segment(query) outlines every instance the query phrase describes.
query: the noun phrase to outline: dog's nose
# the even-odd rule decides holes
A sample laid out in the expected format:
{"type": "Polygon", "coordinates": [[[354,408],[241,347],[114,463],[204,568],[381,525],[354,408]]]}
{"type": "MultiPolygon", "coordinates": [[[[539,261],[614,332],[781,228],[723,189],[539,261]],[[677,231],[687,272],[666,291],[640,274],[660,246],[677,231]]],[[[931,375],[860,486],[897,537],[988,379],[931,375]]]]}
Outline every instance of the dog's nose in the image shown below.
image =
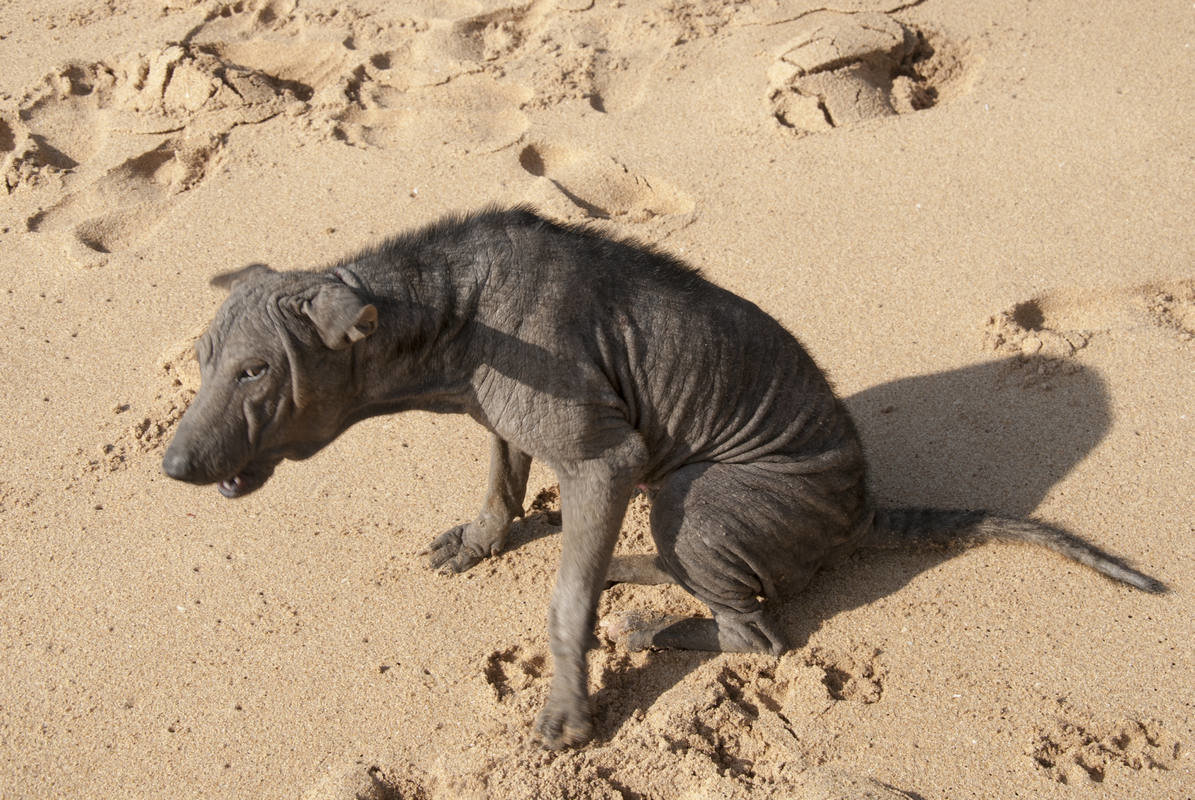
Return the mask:
{"type": "Polygon", "coordinates": [[[166,475],[174,479],[186,481],[191,480],[194,469],[190,459],[186,453],[175,447],[169,447],[163,457],[162,468],[166,475]]]}

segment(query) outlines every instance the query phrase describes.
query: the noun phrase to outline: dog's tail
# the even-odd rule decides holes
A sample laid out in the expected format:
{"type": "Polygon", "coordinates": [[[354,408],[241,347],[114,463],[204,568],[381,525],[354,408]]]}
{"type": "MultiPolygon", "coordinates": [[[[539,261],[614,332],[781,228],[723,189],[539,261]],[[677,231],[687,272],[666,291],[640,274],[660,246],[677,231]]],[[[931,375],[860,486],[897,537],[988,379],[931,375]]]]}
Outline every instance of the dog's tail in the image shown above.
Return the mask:
{"type": "Polygon", "coordinates": [[[875,510],[875,520],[871,534],[862,543],[863,547],[891,548],[917,546],[939,547],[977,544],[992,540],[1023,542],[1045,547],[1114,579],[1151,593],[1160,594],[1168,591],[1165,584],[1132,568],[1122,560],[1069,532],[1036,520],[998,516],[985,511],[951,510],[927,508],[880,508],[875,510]]]}

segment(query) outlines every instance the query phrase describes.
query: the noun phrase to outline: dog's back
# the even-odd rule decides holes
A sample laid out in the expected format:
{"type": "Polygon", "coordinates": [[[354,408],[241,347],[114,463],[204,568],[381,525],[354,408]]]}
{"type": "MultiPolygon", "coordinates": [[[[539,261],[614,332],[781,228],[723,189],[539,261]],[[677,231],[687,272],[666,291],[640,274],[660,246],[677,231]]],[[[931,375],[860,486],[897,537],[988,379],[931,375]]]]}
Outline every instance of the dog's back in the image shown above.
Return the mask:
{"type": "Polygon", "coordinates": [[[428,279],[439,272],[452,285],[478,286],[475,323],[490,337],[490,364],[521,383],[565,399],[574,394],[591,403],[597,382],[602,384],[600,402],[614,402],[643,437],[651,458],[643,481],[650,483],[689,462],[740,463],[813,459],[862,463],[856,434],[850,419],[816,365],[792,335],[756,305],[704,279],[698,270],[640,243],[612,238],[588,228],[554,224],[523,208],[446,219],[350,261],[374,283],[386,280],[386,272],[405,271],[428,279]]]}

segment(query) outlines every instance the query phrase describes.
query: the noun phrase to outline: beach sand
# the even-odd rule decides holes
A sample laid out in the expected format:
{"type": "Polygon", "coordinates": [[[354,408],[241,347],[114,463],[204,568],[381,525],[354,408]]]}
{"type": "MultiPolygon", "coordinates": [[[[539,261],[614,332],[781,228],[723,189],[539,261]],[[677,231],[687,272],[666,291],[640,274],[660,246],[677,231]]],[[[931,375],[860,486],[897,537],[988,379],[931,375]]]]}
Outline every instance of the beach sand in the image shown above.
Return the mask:
{"type": "MultiPolygon", "coordinates": [[[[740,3],[697,0],[483,2],[54,0],[0,6],[0,632],[0,797],[724,798],[1192,798],[1195,738],[1195,339],[1195,10],[1191,5],[949,0],[740,3]],[[1036,548],[995,544],[960,552],[862,553],[821,574],[783,617],[794,648],[782,657],[630,652],[606,640],[589,658],[597,739],[585,748],[546,753],[530,731],[551,677],[545,618],[560,546],[556,476],[537,465],[508,551],[459,576],[437,575],[419,554],[436,533],[474,516],[486,482],[486,433],[468,418],[414,413],[362,422],[309,461],[283,464],[264,489],[237,502],[163,476],[160,456],[199,381],[191,346],[223,298],[207,279],[256,260],[281,268],[316,268],[398,232],[489,203],[521,203],[665,248],[777,317],[801,339],[844,396],[863,434],[878,500],[1034,514],[1118,553],[1174,590],[1147,596],[1036,548]]],[[[601,615],[699,610],[677,587],[615,587],[602,598],[601,615]]],[[[624,525],[623,552],[650,552],[646,499],[634,500],[624,525]]]]}

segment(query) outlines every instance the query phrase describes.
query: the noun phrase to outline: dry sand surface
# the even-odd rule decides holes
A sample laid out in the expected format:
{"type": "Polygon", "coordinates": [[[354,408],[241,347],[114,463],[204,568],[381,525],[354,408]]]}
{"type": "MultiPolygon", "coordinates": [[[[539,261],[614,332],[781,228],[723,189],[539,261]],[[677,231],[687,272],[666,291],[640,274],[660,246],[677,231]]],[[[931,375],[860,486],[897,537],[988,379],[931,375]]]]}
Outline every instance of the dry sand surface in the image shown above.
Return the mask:
{"type": "MultiPolygon", "coordinates": [[[[446,0],[24,1],[0,5],[0,529],[0,797],[734,798],[1190,798],[1195,792],[1195,536],[1195,9],[1189,1],[1126,4],[1012,0],[841,0],[828,9],[811,2],[540,0],[524,5],[446,0]],[[315,267],[442,214],[490,203],[527,202],[562,220],[590,222],[664,246],[780,318],[826,368],[858,419],[882,502],[988,508],[1063,524],[1170,584],[1171,595],[1147,596],[1031,547],[990,545],[959,553],[863,554],[823,573],[784,617],[794,648],[782,657],[629,652],[607,641],[590,656],[597,740],[581,750],[543,752],[530,733],[551,673],[544,622],[560,541],[554,475],[538,466],[509,551],[457,577],[435,574],[418,554],[435,533],[474,516],[485,483],[486,433],[466,418],[412,414],[362,422],[310,461],[282,465],[265,489],[237,502],[163,477],[160,455],[199,381],[190,345],[222,300],[207,278],[256,260],[281,268],[315,267]]],[[[695,609],[674,587],[617,587],[605,594],[600,613],[695,609]]],[[[648,552],[645,499],[632,503],[620,549],[648,552]]]]}

